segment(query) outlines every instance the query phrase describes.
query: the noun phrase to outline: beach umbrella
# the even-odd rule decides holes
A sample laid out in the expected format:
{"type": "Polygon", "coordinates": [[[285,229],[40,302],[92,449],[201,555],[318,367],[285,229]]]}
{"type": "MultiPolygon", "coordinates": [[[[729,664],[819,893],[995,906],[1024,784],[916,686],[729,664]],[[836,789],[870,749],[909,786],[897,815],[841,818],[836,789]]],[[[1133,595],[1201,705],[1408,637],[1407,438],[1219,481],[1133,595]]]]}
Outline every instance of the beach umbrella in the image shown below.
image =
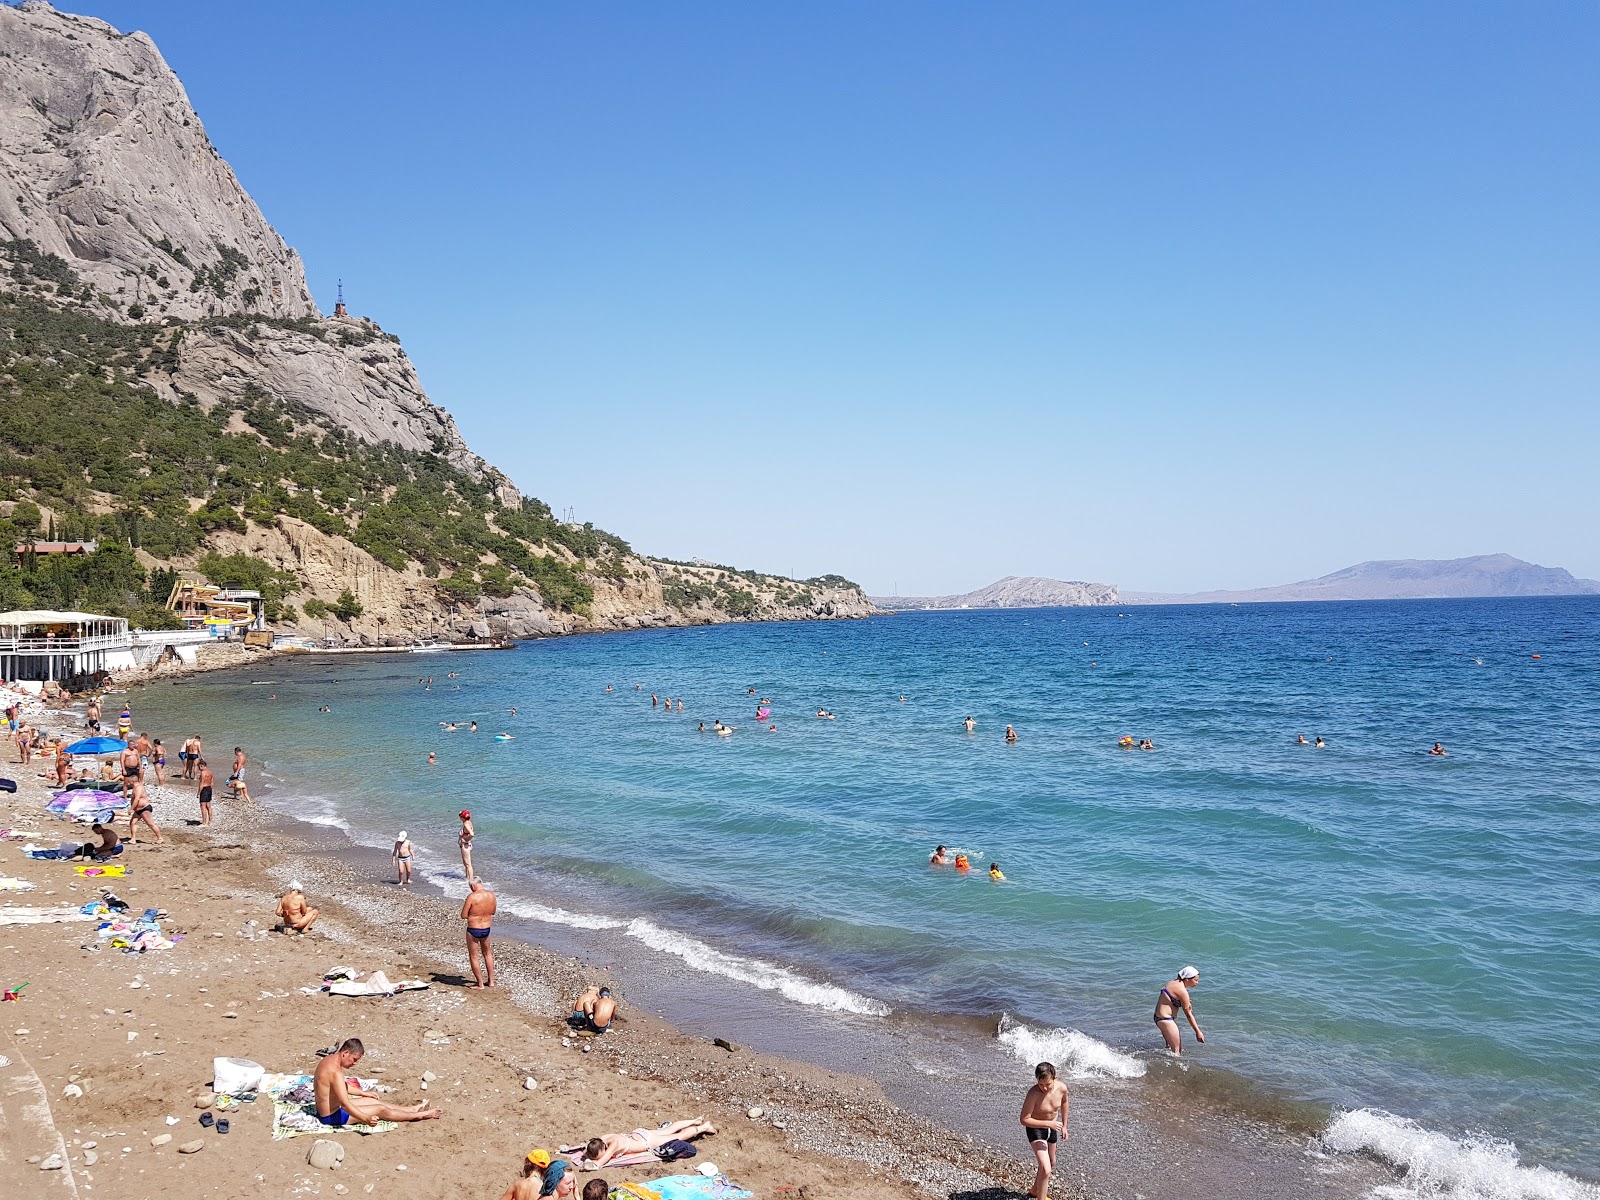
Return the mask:
{"type": "Polygon", "coordinates": [[[97,736],[80,740],[67,747],[67,753],[73,755],[96,755],[124,751],[127,747],[127,743],[121,739],[103,736],[97,736]]]}
{"type": "Polygon", "coordinates": [[[54,798],[48,807],[63,807],[72,805],[81,800],[87,802],[79,807],[124,807],[128,801],[120,794],[100,790],[78,789],[54,793],[54,798]]]}

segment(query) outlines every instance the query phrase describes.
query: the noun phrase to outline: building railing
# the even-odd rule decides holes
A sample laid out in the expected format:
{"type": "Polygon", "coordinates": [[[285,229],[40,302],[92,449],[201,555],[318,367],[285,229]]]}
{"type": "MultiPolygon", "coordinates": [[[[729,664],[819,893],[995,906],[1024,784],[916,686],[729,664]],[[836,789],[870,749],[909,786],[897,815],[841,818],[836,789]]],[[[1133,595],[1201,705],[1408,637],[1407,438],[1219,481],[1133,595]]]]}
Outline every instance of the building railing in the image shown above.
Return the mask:
{"type": "Polygon", "coordinates": [[[43,654],[68,654],[109,649],[127,649],[131,644],[131,635],[125,632],[117,634],[97,635],[79,638],[69,637],[44,638],[38,637],[0,637],[0,653],[43,654]]]}

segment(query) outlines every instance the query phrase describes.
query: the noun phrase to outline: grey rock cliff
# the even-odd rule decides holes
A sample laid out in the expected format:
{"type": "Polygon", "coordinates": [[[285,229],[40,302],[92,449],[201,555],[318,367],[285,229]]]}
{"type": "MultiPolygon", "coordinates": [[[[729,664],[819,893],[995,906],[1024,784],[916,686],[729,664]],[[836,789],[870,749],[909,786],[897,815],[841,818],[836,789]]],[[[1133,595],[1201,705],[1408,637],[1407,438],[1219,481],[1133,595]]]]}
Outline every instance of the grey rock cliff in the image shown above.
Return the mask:
{"type": "Polygon", "coordinates": [[[187,320],[230,311],[290,318],[316,315],[299,257],[270,226],[210,141],[181,84],[146,34],[122,34],[102,21],[58,12],[45,3],[31,2],[17,8],[0,5],[0,233],[11,239],[30,239],[43,251],[59,255],[96,290],[123,307],[137,304],[150,316],[187,320]]]}
{"type": "Polygon", "coordinates": [[[1063,581],[1040,577],[1022,577],[1010,576],[973,592],[957,595],[926,597],[872,597],[872,602],[884,607],[903,609],[1074,607],[1118,604],[1120,600],[1117,585],[1077,581],[1063,581]]]}

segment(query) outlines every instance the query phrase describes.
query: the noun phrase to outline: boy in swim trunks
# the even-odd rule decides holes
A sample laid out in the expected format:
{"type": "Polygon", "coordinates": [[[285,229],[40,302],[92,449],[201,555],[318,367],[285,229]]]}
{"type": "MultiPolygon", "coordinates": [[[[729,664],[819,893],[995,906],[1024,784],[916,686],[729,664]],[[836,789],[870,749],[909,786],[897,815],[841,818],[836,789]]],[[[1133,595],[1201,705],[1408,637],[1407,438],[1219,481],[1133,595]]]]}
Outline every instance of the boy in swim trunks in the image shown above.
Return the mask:
{"type": "Polygon", "coordinates": [[[1040,1062],[1035,1069],[1035,1082],[1026,1095],[1020,1119],[1037,1164],[1035,1180],[1028,1193],[1036,1200],[1045,1200],[1049,1181],[1056,1164],[1056,1148],[1058,1141],[1068,1138],[1066,1126],[1069,1103],[1068,1088],[1057,1078],[1054,1063],[1040,1062]]]}
{"type": "Polygon", "coordinates": [[[422,1102],[414,1107],[402,1107],[386,1103],[368,1094],[358,1084],[347,1081],[346,1072],[351,1071],[364,1055],[364,1045],[358,1037],[343,1041],[337,1051],[324,1057],[315,1070],[314,1087],[317,1117],[324,1126],[340,1128],[348,1124],[374,1125],[383,1120],[406,1122],[439,1118],[442,1114],[440,1109],[427,1109],[422,1102]]]}

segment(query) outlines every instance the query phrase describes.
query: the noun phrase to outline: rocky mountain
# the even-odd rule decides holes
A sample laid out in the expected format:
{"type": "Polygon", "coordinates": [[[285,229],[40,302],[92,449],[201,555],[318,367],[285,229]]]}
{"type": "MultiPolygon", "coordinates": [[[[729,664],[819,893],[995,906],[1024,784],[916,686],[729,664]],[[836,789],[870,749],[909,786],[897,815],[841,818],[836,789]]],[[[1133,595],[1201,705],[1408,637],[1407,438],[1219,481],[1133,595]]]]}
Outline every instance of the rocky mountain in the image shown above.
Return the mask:
{"type": "Polygon", "coordinates": [[[856,586],[834,576],[800,582],[722,567],[654,561],[593,526],[560,522],[466,445],[449,414],[430,400],[398,340],[369,319],[317,312],[297,256],[275,232],[210,142],[182,87],[149,38],[32,1],[0,8],[0,392],[8,416],[0,453],[0,541],[42,534],[101,540],[95,564],[26,562],[22,572],[0,570],[0,606],[99,604],[157,620],[170,570],[264,590],[278,627],[373,640],[407,640],[420,634],[510,636],[731,620],[808,619],[867,615],[875,610],[856,586]]]}
{"type": "Polygon", "coordinates": [[[903,610],[924,609],[1068,607],[1119,604],[1119,590],[1114,584],[1054,580],[1049,578],[1009,576],[978,590],[960,595],[925,597],[872,597],[872,602],[883,607],[903,610]]]}
{"type": "Polygon", "coordinates": [[[1381,560],[1364,562],[1312,580],[1268,588],[1183,594],[1123,593],[1123,602],[1130,604],[1286,602],[1293,601],[1545,596],[1600,594],[1600,582],[1575,578],[1565,569],[1539,566],[1502,553],[1447,560],[1381,560]]]}

